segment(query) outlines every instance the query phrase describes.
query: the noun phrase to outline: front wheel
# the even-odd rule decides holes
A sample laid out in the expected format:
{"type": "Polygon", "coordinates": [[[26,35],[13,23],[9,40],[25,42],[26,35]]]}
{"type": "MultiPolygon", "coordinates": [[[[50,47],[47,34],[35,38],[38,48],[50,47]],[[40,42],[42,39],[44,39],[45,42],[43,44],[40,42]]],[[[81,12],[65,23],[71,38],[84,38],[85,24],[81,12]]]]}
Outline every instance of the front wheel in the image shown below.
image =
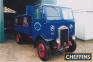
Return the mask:
{"type": "Polygon", "coordinates": [[[45,40],[41,40],[37,46],[38,56],[39,56],[41,60],[46,61],[48,60],[49,56],[49,50],[50,52],[49,47],[44,41],[45,40]]]}
{"type": "Polygon", "coordinates": [[[72,39],[70,39],[67,44],[68,44],[69,48],[67,48],[67,52],[74,52],[76,49],[76,42],[72,39]]]}

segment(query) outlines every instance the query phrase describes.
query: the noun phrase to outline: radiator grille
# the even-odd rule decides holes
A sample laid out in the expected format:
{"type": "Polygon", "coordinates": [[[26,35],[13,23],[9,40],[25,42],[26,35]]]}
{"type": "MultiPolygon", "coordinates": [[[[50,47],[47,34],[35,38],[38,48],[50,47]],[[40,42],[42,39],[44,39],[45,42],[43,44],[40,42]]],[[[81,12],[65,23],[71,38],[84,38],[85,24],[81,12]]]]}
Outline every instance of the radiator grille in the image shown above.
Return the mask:
{"type": "Polygon", "coordinates": [[[69,33],[68,34],[68,29],[61,29],[60,32],[60,38],[61,44],[64,44],[64,42],[68,41],[69,33]]]}

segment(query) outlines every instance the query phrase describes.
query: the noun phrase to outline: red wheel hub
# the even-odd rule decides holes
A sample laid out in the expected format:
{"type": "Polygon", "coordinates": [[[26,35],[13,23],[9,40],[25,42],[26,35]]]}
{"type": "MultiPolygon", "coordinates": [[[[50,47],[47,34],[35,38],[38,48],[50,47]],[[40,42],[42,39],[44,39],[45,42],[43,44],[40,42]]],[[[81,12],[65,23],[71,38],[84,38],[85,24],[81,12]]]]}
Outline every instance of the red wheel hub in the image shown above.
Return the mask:
{"type": "Polygon", "coordinates": [[[72,42],[70,41],[68,41],[68,45],[71,46],[72,46],[72,42]]]}
{"type": "Polygon", "coordinates": [[[19,42],[20,40],[20,35],[18,33],[16,36],[16,42],[19,42]]]}
{"type": "Polygon", "coordinates": [[[46,51],[45,47],[43,43],[40,43],[38,46],[38,51],[39,55],[41,58],[45,58],[46,52],[46,51]]]}
{"type": "Polygon", "coordinates": [[[67,47],[68,49],[71,45],[72,47],[72,42],[69,40],[67,43],[67,47]]]}

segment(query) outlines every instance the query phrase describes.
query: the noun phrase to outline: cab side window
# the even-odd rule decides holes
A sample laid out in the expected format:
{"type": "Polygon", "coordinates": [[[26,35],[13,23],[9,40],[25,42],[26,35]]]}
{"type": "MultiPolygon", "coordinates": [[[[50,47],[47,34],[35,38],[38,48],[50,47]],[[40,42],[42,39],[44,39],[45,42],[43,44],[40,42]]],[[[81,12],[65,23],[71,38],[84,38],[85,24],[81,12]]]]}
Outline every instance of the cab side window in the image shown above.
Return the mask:
{"type": "Polygon", "coordinates": [[[22,19],[23,21],[23,19],[18,17],[17,19],[16,17],[16,24],[18,25],[22,25],[23,23],[22,19]]]}
{"type": "Polygon", "coordinates": [[[30,19],[27,17],[21,17],[16,19],[16,24],[22,26],[26,27],[29,26],[30,22],[30,19]]]}
{"type": "Polygon", "coordinates": [[[41,13],[39,8],[38,7],[35,11],[35,17],[34,15],[35,19],[40,19],[41,17],[41,13]]]}
{"type": "Polygon", "coordinates": [[[27,17],[24,17],[23,20],[23,24],[21,24],[25,27],[29,25],[29,23],[27,17]]]}

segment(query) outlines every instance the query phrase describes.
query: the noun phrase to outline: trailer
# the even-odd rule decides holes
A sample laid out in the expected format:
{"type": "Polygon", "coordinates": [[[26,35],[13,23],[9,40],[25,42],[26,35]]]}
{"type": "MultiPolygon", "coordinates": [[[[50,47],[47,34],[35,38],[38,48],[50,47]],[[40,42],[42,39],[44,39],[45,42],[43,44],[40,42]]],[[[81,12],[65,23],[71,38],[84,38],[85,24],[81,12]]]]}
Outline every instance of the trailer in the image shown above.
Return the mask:
{"type": "Polygon", "coordinates": [[[28,41],[24,41],[24,39],[29,39],[27,38],[31,39],[31,43],[32,41],[35,47],[36,48],[37,48],[38,55],[40,58],[40,59],[44,61],[49,59],[49,58],[53,51],[54,52],[71,52],[75,51],[76,47],[75,36],[75,24],[73,14],[73,12],[71,8],[63,7],[56,6],[52,5],[45,5],[35,6],[30,5],[26,6],[26,12],[25,14],[16,16],[15,21],[15,29],[17,33],[16,38],[16,42],[19,44],[21,44],[28,41]]]}

